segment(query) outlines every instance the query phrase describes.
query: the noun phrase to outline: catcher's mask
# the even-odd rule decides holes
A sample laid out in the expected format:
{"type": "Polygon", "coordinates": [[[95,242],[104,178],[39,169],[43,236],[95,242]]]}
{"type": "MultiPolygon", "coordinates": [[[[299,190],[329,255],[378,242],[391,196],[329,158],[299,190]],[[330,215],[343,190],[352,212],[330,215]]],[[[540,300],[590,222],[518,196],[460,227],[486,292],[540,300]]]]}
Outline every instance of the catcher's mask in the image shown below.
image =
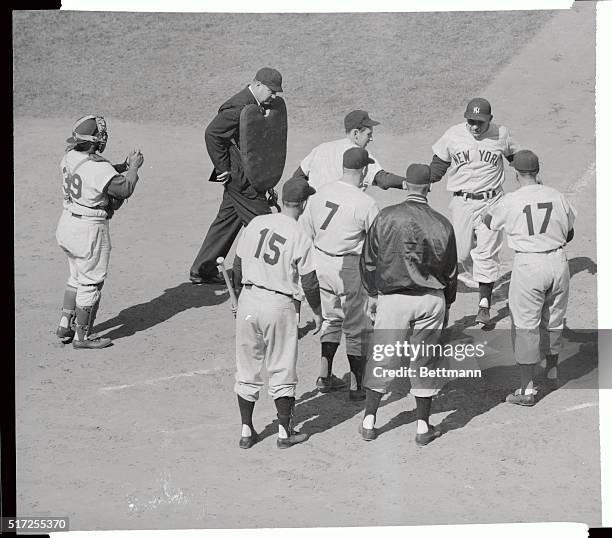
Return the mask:
{"type": "Polygon", "coordinates": [[[108,138],[107,126],[104,118],[100,116],[88,115],[77,120],[73,126],[72,131],[72,137],[66,140],[69,144],[74,145],[84,142],[90,142],[96,145],[96,151],[101,153],[104,151],[108,138]]]}

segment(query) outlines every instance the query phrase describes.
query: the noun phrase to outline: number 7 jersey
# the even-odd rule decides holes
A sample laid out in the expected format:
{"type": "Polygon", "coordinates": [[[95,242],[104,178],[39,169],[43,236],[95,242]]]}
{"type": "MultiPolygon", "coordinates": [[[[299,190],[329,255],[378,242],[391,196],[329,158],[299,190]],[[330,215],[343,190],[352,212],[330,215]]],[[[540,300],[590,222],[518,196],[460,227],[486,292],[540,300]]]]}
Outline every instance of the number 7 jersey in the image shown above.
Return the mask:
{"type": "Polygon", "coordinates": [[[237,244],[236,255],[242,259],[242,284],[250,284],[298,298],[303,296],[298,284],[300,275],[305,275],[315,270],[314,259],[314,248],[311,240],[297,221],[287,215],[275,213],[254,217],[245,229],[237,244]]]}
{"type": "Polygon", "coordinates": [[[491,220],[489,226],[492,230],[505,230],[509,247],[518,252],[545,252],[553,250],[566,245],[568,233],[573,227],[577,212],[564,195],[555,189],[545,185],[537,184],[524,186],[515,191],[502,196],[500,200],[488,210],[491,220]]]}

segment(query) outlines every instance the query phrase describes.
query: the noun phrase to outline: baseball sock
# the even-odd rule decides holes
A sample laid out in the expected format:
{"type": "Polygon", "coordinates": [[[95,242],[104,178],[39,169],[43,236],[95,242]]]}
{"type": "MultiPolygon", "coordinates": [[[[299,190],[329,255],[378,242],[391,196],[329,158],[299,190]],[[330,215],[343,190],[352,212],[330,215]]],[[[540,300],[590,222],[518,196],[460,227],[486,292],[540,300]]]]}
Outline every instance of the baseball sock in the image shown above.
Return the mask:
{"type": "Polygon", "coordinates": [[[362,382],[363,373],[363,369],[365,362],[365,358],[359,355],[355,355],[347,354],[351,373],[350,380],[350,390],[357,390],[361,388],[362,382]]]}
{"type": "Polygon", "coordinates": [[[558,354],[552,354],[550,355],[546,355],[546,364],[545,369],[546,375],[548,379],[556,379],[558,374],[557,368],[558,366],[558,354]]]}
{"type": "Polygon", "coordinates": [[[332,373],[332,366],[334,357],[339,344],[332,342],[321,342],[321,362],[320,377],[331,377],[332,373]]]}
{"type": "Polygon", "coordinates": [[[426,433],[429,429],[429,419],[431,407],[432,399],[431,397],[415,397],[416,401],[417,423],[417,434],[426,433]]]}
{"type": "Polygon", "coordinates": [[[274,400],[277,411],[277,414],[279,426],[279,432],[278,434],[280,438],[288,438],[291,433],[291,426],[290,426],[292,415],[293,406],[295,399],[294,397],[281,397],[274,400]]]}
{"type": "Polygon", "coordinates": [[[367,429],[372,429],[374,426],[376,415],[377,410],[379,406],[383,394],[379,392],[366,388],[366,396],[364,416],[363,423],[363,427],[367,429]]]}
{"type": "Polygon", "coordinates": [[[59,326],[64,328],[68,328],[70,324],[71,318],[74,315],[76,307],[76,295],[77,291],[76,288],[68,285],[65,290],[63,300],[62,311],[62,315],[60,321],[59,326]]]}
{"type": "Polygon", "coordinates": [[[533,376],[534,364],[519,364],[520,375],[521,381],[521,394],[531,394],[534,392],[533,387],[533,376]]]}
{"type": "Polygon", "coordinates": [[[480,299],[479,306],[487,308],[490,308],[492,299],[492,295],[494,283],[485,283],[479,282],[479,295],[480,299]],[[486,299],[486,304],[484,303],[486,299]]]}
{"type": "Polygon", "coordinates": [[[247,437],[251,436],[254,430],[252,422],[252,418],[255,402],[247,400],[238,395],[238,403],[241,417],[242,429],[242,436],[247,437]]]}

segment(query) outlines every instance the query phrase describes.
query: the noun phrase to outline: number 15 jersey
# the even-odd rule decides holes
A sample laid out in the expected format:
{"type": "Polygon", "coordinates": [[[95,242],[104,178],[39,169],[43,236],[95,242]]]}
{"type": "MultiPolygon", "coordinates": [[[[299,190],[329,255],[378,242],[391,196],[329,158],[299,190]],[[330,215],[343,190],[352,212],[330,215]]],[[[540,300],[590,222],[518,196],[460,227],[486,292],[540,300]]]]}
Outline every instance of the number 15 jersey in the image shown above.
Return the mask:
{"type": "Polygon", "coordinates": [[[564,195],[552,187],[539,184],[524,186],[513,192],[506,194],[493,206],[488,210],[491,220],[489,227],[493,230],[505,229],[508,245],[512,249],[518,252],[545,252],[554,250],[566,244],[569,230],[573,229],[576,211],[564,195]]]}
{"type": "Polygon", "coordinates": [[[236,255],[240,257],[242,262],[242,283],[246,285],[250,284],[270,290],[292,296],[298,300],[303,295],[298,285],[300,275],[305,275],[315,270],[313,245],[311,240],[300,225],[292,218],[281,213],[257,216],[251,220],[240,238],[237,246],[236,255]]]}

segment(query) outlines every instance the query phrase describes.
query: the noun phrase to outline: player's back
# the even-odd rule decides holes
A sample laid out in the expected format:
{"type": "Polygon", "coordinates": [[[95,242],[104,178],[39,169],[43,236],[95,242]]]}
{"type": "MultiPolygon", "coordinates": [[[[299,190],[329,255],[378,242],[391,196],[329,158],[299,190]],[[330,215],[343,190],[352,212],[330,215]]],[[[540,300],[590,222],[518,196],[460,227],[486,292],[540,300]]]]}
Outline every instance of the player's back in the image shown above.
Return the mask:
{"type": "Polygon", "coordinates": [[[281,213],[256,216],[245,229],[239,241],[236,253],[242,261],[243,284],[250,284],[289,295],[299,295],[298,280],[302,267],[307,267],[312,255],[312,242],[303,229],[295,220],[281,213]]]}
{"type": "Polygon", "coordinates": [[[316,248],[331,255],[338,256],[350,254],[360,254],[365,234],[378,213],[378,209],[373,198],[366,194],[357,187],[343,181],[335,181],[321,187],[309,200],[302,223],[312,238],[316,248]]]}
{"type": "Polygon", "coordinates": [[[62,185],[64,197],[64,207],[70,209],[79,214],[96,217],[105,217],[107,212],[103,209],[108,203],[108,197],[104,189],[110,181],[117,173],[111,163],[99,155],[70,150],[63,157],[60,165],[62,174],[62,185]]]}
{"type": "Polygon", "coordinates": [[[499,219],[503,219],[503,225],[506,232],[509,247],[518,252],[547,252],[566,245],[569,230],[572,229],[576,212],[565,196],[554,188],[544,185],[539,184],[525,186],[504,196],[500,202],[503,206],[499,219]]]}

